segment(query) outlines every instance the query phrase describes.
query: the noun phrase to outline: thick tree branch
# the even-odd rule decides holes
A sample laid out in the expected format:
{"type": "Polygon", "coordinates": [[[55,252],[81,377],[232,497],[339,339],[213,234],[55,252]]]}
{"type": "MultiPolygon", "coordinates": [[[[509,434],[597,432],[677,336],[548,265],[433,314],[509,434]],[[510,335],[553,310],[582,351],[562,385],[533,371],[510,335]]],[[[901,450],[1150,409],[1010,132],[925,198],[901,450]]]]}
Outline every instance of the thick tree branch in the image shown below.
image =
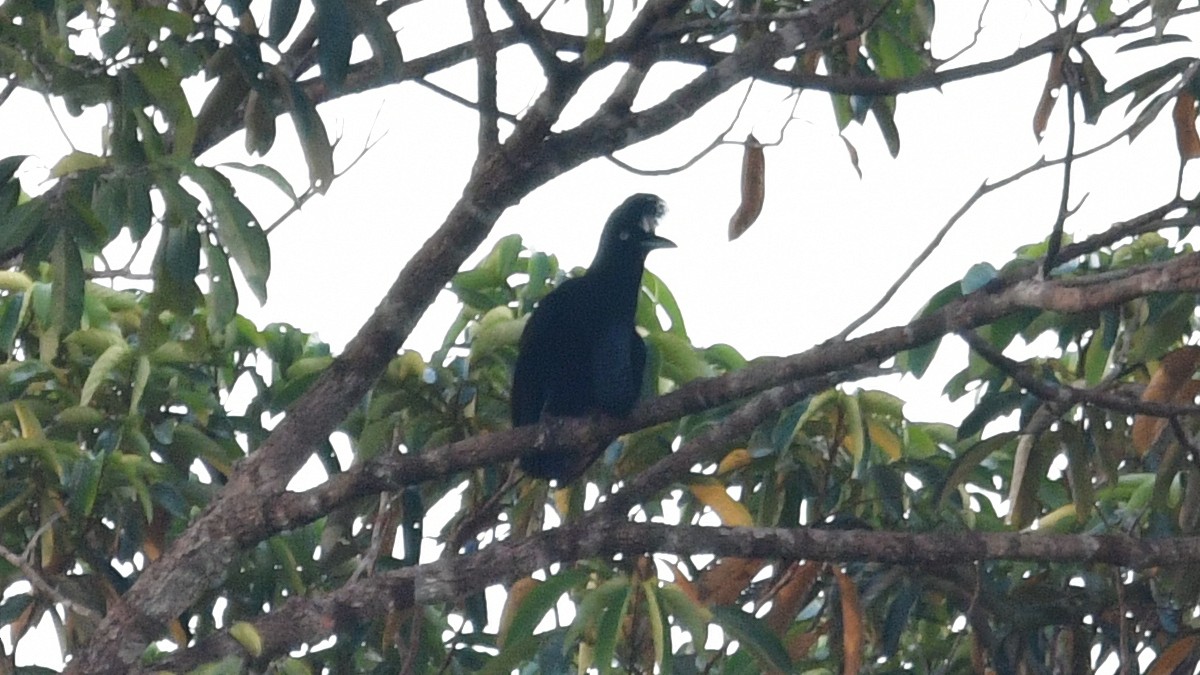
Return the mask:
{"type": "MultiPolygon", "coordinates": [[[[650,554],[738,556],[776,560],[859,561],[903,565],[946,565],[991,560],[1050,562],[1084,565],[1104,564],[1130,568],[1200,563],[1200,537],[1142,540],[1126,535],[1066,535],[1031,533],[984,533],[962,532],[918,533],[824,530],[805,528],[741,528],[621,522],[596,522],[590,519],[575,525],[558,528],[524,539],[504,541],[475,553],[376,575],[322,596],[294,599],[254,623],[264,641],[264,657],[278,656],[302,642],[311,642],[386,614],[412,607],[459,600],[494,583],[515,580],[556,563],[566,563],[588,558],[650,554]]],[[[240,645],[223,632],[177,654],[158,668],[184,670],[223,656],[244,654],[240,645]]]]}

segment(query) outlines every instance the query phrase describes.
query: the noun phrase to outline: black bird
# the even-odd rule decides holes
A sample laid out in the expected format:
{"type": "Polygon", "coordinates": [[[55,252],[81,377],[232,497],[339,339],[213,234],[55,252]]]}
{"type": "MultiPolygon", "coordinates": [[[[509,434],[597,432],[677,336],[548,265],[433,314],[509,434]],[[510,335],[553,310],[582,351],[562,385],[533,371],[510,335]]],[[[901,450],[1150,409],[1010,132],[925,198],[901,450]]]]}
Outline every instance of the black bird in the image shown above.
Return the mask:
{"type": "MultiPolygon", "coordinates": [[[[635,329],[635,314],[646,255],[653,249],[675,247],[674,242],[654,234],[658,219],[665,213],[665,203],[653,194],[636,194],[623,201],[606,222],[594,260],[584,276],[565,281],[539,303],[525,327],[520,341],[512,388],[511,410],[513,427],[537,423],[544,416],[580,417],[598,413],[624,417],[634,407],[640,394],[646,357],[646,345],[635,329]]],[[[587,460],[578,453],[563,449],[553,449],[522,457],[520,467],[531,476],[564,482],[585,470],[587,460]]]]}

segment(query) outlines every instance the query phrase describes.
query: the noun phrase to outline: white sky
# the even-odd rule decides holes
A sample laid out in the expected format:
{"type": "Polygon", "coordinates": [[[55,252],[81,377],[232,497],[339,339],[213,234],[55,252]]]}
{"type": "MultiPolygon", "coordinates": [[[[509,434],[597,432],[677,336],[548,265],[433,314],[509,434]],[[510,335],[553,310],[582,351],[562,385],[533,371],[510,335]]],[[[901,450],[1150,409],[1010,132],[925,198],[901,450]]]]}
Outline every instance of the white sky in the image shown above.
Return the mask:
{"type": "MultiPolygon", "coordinates": [[[[1005,73],[900,98],[897,120],[903,149],[891,160],[873,121],[845,133],[859,150],[863,179],[855,174],[836,129],[827,94],[805,92],[782,145],[766,148],[766,203],[758,221],[738,242],[726,242],[726,226],[739,201],[741,146],[723,145],[684,173],[654,179],[631,175],[604,160],[593,161],[539,189],[504,215],[474,262],[500,237],[519,231],[530,247],[556,254],[565,267],[590,263],[601,225],[613,207],[632,192],[657,192],[671,207],[660,231],[680,246],[651,256],[648,265],[676,294],[695,344],[727,342],[748,356],[794,353],[827,339],[868,309],[982,181],[1004,177],[1046,154],[1057,157],[1064,147],[1065,108],[1060,101],[1041,145],[1032,134],[1032,118],[1048,65],[1047,57],[1005,73]]],[[[472,111],[411,83],[324,104],[319,110],[331,133],[345,133],[334,159],[340,171],[365,143],[371,124],[387,135],[355,168],[273,234],[269,302],[261,308],[243,287],[241,311],[260,324],[281,320],[315,332],[339,351],[373,309],[410,255],[440,223],[461,192],[474,157],[476,119],[472,111]]],[[[1045,238],[1056,217],[1062,170],[1050,169],[983,199],[884,311],[858,333],[908,321],[930,295],[982,260],[1001,266],[1016,247],[1045,238]]],[[[1168,112],[1131,146],[1124,142],[1075,166],[1074,206],[1085,191],[1091,196],[1066,229],[1076,236],[1096,231],[1171,198],[1178,164],[1168,112]]],[[[71,150],[40,98],[19,91],[0,110],[0,128],[11,130],[0,147],[0,156],[32,154],[21,173],[27,192],[41,192],[46,170],[71,150]]],[[[623,160],[642,168],[674,167],[690,158],[727,126],[745,90],[743,84],[669,134],[619,154],[623,160]]],[[[1052,25],[1038,3],[992,2],[978,44],[952,66],[995,58],[1041,37],[1052,25]]],[[[397,26],[408,59],[469,37],[465,13],[458,3],[423,2],[400,12],[397,26]]],[[[908,400],[907,414],[913,419],[957,422],[971,404],[965,399],[951,407],[938,397],[946,376],[962,367],[961,349],[958,358],[939,357],[924,382],[886,385],[908,400]]],[[[774,141],[793,106],[786,90],[758,84],[730,140],[741,140],[750,130],[762,141],[774,141]]],[[[956,53],[969,41],[981,1],[939,2],[934,50],[940,58],[956,53]]],[[[531,57],[514,51],[502,54],[501,108],[516,114],[537,94],[531,57]]],[[[1153,62],[1091,51],[1113,87],[1144,68],[1182,55],[1199,56],[1196,45],[1189,43],[1151,50],[1153,62]]],[[[261,161],[282,170],[301,191],[308,175],[288,119],[281,117],[275,148],[261,161]]],[[[458,309],[446,292],[405,345],[429,355],[458,309]]],[[[95,110],[75,120],[53,105],[76,149],[99,151],[104,114],[95,110]]],[[[250,178],[237,184],[261,222],[271,223],[287,204],[265,181],[250,178]]],[[[621,73],[615,66],[589,82],[562,124],[577,123],[621,73]]],[[[1086,149],[1125,125],[1122,102],[1103,116],[1101,128],[1081,127],[1076,148],[1086,149]]],[[[472,99],[474,69],[463,65],[430,79],[472,99]]],[[[202,162],[245,161],[240,133],[201,158],[202,162]]],[[[583,23],[583,3],[567,3],[550,15],[560,28],[578,30],[583,23]]],[[[658,92],[697,71],[683,67],[658,67],[648,85],[658,92]]],[[[1170,31],[1200,35],[1193,16],[1170,31]]],[[[507,22],[495,6],[490,7],[494,28],[507,22]]],[[[630,3],[617,2],[619,22],[630,3]]],[[[196,110],[204,91],[195,91],[196,110]]],[[[1195,174],[1185,186],[1195,191],[1195,174]]]]}

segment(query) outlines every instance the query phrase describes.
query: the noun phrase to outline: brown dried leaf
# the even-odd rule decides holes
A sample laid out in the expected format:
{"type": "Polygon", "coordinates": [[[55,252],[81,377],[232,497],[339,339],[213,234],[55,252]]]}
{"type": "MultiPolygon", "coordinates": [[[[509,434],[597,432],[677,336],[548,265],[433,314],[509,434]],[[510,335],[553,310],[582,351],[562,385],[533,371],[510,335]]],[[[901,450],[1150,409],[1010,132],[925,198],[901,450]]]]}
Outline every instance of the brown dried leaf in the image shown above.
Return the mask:
{"type": "Polygon", "coordinates": [[[756,220],[760,214],[765,197],[765,162],[763,145],[750,133],[744,144],[744,151],[741,180],[741,203],[729,223],[729,240],[731,241],[742,235],[756,220]]]}
{"type": "Polygon", "coordinates": [[[822,57],[822,53],[819,50],[813,49],[805,52],[801,58],[797,59],[794,65],[794,70],[800,73],[811,75],[815,74],[822,57]]]}
{"type": "Polygon", "coordinates": [[[1183,637],[1169,645],[1164,649],[1159,650],[1158,657],[1146,672],[1146,675],[1171,675],[1179,670],[1186,662],[1191,660],[1200,648],[1200,634],[1191,634],[1183,637]]]}
{"type": "Polygon", "coordinates": [[[728,605],[735,602],[754,577],[767,563],[761,559],[737,558],[730,557],[721,559],[700,573],[697,583],[699,599],[710,606],[728,605]]]}
{"type": "MultiPolygon", "coordinates": [[[[1153,375],[1140,400],[1151,402],[1185,404],[1191,403],[1200,390],[1200,381],[1192,380],[1192,376],[1200,365],[1200,346],[1184,346],[1164,356],[1158,369],[1153,375]]],[[[1144,415],[1136,415],[1132,429],[1132,444],[1139,456],[1143,456],[1153,445],[1168,424],[1167,419],[1144,415]]]]}
{"type": "Polygon", "coordinates": [[[1182,161],[1186,161],[1200,156],[1200,136],[1197,132],[1196,124],[1197,120],[1196,98],[1187,90],[1179,92],[1173,110],[1173,116],[1178,150],[1182,161]]]}
{"type": "Polygon", "coordinates": [[[837,34],[844,39],[843,48],[848,61],[851,65],[856,64],[860,57],[861,39],[861,32],[856,16],[851,13],[845,13],[836,20],[837,34]]]}
{"type": "Polygon", "coordinates": [[[767,625],[782,638],[800,610],[803,602],[819,577],[823,565],[810,561],[792,563],[783,576],[783,579],[772,597],[772,606],[765,618],[767,625]]]}
{"type": "Polygon", "coordinates": [[[1057,101],[1057,92],[1063,84],[1062,72],[1064,53],[1059,51],[1052,57],[1046,82],[1033,119],[1033,128],[1036,139],[1041,140],[1048,125],[1049,118],[1057,101]]]}
{"type": "Polygon", "coordinates": [[[864,640],[864,619],[858,590],[854,582],[837,567],[832,568],[838,584],[842,616],[843,636],[843,674],[848,675],[857,675],[860,671],[862,663],[864,640]]]}
{"type": "Polygon", "coordinates": [[[687,577],[681,564],[676,563],[672,566],[675,585],[694,602],[700,603],[700,595],[698,590],[691,580],[687,577]]]}

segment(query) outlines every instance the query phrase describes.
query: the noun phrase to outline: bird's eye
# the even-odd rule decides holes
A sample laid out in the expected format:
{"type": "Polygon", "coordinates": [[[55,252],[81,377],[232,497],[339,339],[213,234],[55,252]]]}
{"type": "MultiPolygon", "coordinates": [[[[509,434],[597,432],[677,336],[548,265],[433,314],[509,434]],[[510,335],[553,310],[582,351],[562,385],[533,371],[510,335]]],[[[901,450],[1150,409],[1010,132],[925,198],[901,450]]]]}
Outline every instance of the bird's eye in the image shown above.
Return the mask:
{"type": "Polygon", "coordinates": [[[622,230],[619,234],[619,239],[622,240],[628,240],[631,236],[629,232],[624,230],[622,230]]]}

